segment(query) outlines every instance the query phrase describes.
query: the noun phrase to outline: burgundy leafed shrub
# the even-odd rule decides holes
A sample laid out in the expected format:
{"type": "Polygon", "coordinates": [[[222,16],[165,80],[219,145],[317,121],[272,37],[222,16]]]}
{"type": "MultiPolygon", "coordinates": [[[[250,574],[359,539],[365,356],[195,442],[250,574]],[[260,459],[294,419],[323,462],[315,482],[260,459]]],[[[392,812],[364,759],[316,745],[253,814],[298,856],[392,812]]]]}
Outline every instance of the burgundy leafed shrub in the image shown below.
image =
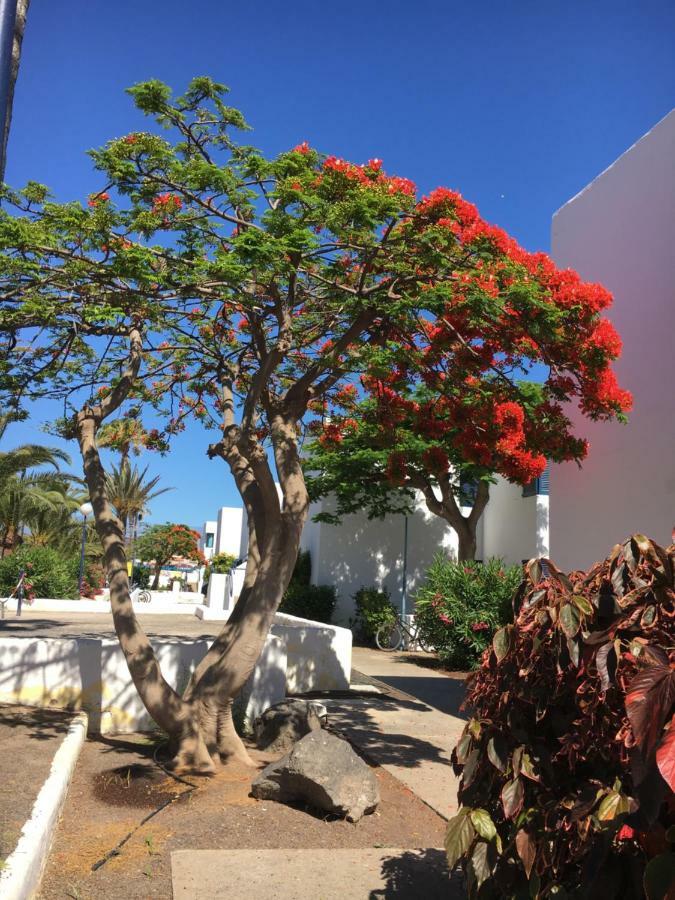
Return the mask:
{"type": "Polygon", "coordinates": [[[450,867],[461,862],[467,877],[468,896],[472,898],[663,898],[675,896],[675,545],[666,550],[636,534],[588,572],[560,573],[550,561],[532,561],[514,599],[515,624],[499,629],[470,683],[466,706],[472,715],[452,756],[456,774],[461,775],[459,813],[449,822],[446,843],[450,867]]]}

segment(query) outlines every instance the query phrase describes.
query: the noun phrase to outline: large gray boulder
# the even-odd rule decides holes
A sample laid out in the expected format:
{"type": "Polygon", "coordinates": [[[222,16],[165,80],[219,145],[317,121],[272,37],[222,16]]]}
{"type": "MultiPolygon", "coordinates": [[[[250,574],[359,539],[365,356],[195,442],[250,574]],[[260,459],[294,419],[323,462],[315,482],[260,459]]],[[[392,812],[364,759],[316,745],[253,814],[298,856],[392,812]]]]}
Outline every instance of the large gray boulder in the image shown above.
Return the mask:
{"type": "Polygon", "coordinates": [[[326,715],[325,707],[321,703],[296,699],[287,699],[270,707],[255,720],[253,728],[256,745],[259,749],[286,752],[299,740],[311,732],[320,730],[326,715]]]}
{"type": "Polygon", "coordinates": [[[287,755],[263,769],[252,785],[252,795],[259,799],[269,799],[281,802],[304,802],[317,809],[338,815],[352,822],[358,821],[363,815],[374,811],[379,802],[379,790],[377,780],[371,769],[353,750],[347,742],[325,731],[313,731],[298,741],[287,755]]]}

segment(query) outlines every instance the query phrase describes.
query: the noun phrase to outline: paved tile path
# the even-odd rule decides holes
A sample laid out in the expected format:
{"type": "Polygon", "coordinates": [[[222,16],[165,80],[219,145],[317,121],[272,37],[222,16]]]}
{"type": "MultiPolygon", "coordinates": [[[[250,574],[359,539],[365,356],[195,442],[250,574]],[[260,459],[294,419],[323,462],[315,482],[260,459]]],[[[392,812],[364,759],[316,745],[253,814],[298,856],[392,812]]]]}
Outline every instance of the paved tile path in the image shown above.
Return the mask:
{"type": "Polygon", "coordinates": [[[353,659],[354,681],[368,681],[383,692],[351,697],[326,700],[330,721],[372,760],[383,767],[444,818],[452,817],[457,808],[457,783],[450,764],[450,754],[464,726],[459,709],[464,689],[463,681],[434,670],[423,668],[411,662],[409,654],[389,654],[366,648],[354,648],[353,659]]]}

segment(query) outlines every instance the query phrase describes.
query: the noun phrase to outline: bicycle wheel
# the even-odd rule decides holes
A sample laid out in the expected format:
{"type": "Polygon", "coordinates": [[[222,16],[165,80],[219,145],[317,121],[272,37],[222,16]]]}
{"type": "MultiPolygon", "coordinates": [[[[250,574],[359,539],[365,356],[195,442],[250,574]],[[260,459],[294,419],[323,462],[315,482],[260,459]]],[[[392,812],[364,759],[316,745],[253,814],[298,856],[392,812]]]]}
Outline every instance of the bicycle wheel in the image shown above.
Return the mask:
{"type": "Polygon", "coordinates": [[[425,652],[430,653],[434,652],[433,648],[426,639],[421,636],[418,632],[415,638],[415,642],[418,648],[425,652]]]}
{"type": "Polygon", "coordinates": [[[149,591],[145,590],[140,590],[138,597],[139,601],[145,603],[149,603],[151,600],[151,595],[149,591]]]}
{"type": "Polygon", "coordinates": [[[398,624],[394,622],[382,624],[375,634],[375,641],[378,648],[384,651],[395,651],[402,643],[403,638],[401,630],[398,624]]]}

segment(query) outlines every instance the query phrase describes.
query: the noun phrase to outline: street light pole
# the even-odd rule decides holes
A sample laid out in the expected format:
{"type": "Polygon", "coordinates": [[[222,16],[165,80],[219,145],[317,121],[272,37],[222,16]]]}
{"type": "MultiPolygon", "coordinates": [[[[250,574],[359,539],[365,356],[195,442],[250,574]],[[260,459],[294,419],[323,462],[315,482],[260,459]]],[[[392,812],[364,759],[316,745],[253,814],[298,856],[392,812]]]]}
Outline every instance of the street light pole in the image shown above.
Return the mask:
{"type": "Polygon", "coordinates": [[[402,584],[402,611],[401,615],[403,619],[405,619],[407,608],[407,574],[408,552],[408,516],[404,514],[404,534],[402,584]]]}
{"type": "Polygon", "coordinates": [[[84,577],[85,547],[86,543],[86,530],[87,518],[93,511],[93,507],[91,503],[85,502],[78,508],[83,517],[80,562],[78,584],[78,599],[81,597],[84,577]]]}

